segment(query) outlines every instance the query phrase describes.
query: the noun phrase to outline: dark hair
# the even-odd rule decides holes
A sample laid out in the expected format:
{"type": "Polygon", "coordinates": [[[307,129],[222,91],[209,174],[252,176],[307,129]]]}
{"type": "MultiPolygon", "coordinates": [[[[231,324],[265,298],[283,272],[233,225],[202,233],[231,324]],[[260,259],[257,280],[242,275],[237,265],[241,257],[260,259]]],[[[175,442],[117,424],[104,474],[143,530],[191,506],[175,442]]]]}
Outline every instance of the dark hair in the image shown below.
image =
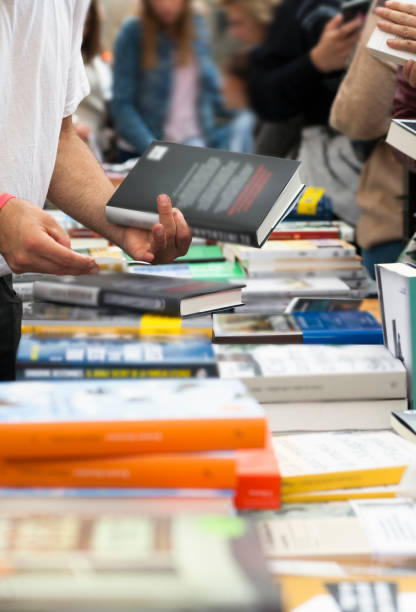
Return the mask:
{"type": "Polygon", "coordinates": [[[90,6],[86,18],[84,26],[84,33],[81,50],[84,61],[87,65],[93,58],[101,53],[101,23],[98,4],[98,0],[91,0],[90,6]]]}
{"type": "Polygon", "coordinates": [[[223,70],[225,74],[238,78],[245,81],[248,81],[250,75],[251,69],[251,64],[250,60],[249,53],[240,51],[232,53],[224,60],[223,65],[223,70]]]}

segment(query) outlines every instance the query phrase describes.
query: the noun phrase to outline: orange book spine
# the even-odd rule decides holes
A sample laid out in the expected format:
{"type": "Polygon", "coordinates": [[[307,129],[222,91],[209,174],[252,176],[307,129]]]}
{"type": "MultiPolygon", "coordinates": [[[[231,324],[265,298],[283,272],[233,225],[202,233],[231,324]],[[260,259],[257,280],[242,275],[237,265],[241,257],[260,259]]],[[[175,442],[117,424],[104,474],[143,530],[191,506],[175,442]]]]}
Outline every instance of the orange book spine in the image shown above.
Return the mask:
{"type": "Polygon", "coordinates": [[[133,456],[120,458],[58,461],[8,461],[0,464],[0,487],[40,487],[93,488],[97,487],[108,488],[216,488],[233,489],[236,485],[236,453],[176,453],[161,455],[153,455],[133,456]]]}
{"type": "Polygon", "coordinates": [[[265,448],[261,449],[252,449],[237,451],[237,486],[234,501],[235,507],[239,510],[275,510],[279,509],[281,502],[281,476],[276,456],[273,448],[270,435],[269,433],[265,448]]]}
{"type": "Polygon", "coordinates": [[[265,417],[254,418],[210,419],[159,421],[74,422],[58,423],[27,423],[23,424],[5,423],[0,425],[0,457],[7,459],[66,458],[120,456],[151,453],[207,451],[244,448],[258,448],[264,446],[266,427],[265,417]]]}

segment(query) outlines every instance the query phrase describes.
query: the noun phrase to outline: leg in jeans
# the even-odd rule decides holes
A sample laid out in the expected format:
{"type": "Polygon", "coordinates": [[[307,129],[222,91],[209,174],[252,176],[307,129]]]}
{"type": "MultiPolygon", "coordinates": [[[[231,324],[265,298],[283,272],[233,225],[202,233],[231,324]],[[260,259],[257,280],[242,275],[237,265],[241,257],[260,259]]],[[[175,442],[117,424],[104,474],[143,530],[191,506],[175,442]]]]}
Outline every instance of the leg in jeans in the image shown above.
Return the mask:
{"type": "Polygon", "coordinates": [[[363,265],[368,271],[371,277],[375,279],[375,264],[392,263],[396,263],[405,246],[405,243],[401,241],[392,241],[377,245],[370,249],[362,249],[363,265]]]}
{"type": "Polygon", "coordinates": [[[6,381],[15,380],[16,376],[16,355],[21,333],[22,305],[21,300],[13,290],[11,276],[0,277],[0,381],[6,381]]]}

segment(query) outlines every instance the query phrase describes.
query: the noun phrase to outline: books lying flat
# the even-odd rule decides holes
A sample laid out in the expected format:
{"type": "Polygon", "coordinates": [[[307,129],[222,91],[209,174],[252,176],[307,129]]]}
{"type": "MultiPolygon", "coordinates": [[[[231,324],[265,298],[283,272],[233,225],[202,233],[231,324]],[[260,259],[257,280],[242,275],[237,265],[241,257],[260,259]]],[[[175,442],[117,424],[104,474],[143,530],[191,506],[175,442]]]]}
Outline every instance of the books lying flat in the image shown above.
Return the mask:
{"type": "Polygon", "coordinates": [[[410,264],[396,263],[398,264],[385,264],[376,266],[377,281],[382,314],[383,329],[385,344],[393,354],[404,363],[408,374],[408,393],[409,401],[413,407],[416,407],[416,395],[413,383],[416,379],[416,322],[415,318],[416,298],[416,268],[410,264]]]}
{"type": "Polygon", "coordinates": [[[77,277],[52,277],[48,280],[35,282],[34,287],[34,296],[38,299],[61,303],[96,307],[101,306],[111,306],[127,308],[131,310],[155,312],[176,316],[184,316],[206,312],[213,310],[227,308],[241,304],[241,290],[244,284],[231,286],[226,283],[213,283],[156,276],[142,276],[130,274],[107,274],[103,275],[88,275],[77,277]]]}
{"type": "Polygon", "coordinates": [[[266,242],[261,249],[254,249],[251,247],[235,245],[226,245],[224,248],[224,255],[229,259],[235,258],[243,262],[277,262],[282,260],[303,259],[348,259],[356,257],[356,250],[354,246],[342,240],[336,239],[318,239],[314,240],[274,240],[266,242]]]}
{"type": "Polygon", "coordinates": [[[355,238],[355,232],[353,227],[342,221],[292,221],[286,220],[274,229],[268,240],[299,240],[322,239],[335,239],[339,238],[349,242],[353,242],[355,238]]]}
{"type": "Polygon", "coordinates": [[[378,430],[389,429],[391,425],[391,412],[405,410],[407,406],[407,399],[378,399],[380,400],[330,401],[311,401],[268,404],[263,405],[266,414],[270,430],[274,433],[290,432],[364,430],[378,430]]]}
{"type": "Polygon", "coordinates": [[[360,344],[383,344],[383,338],[382,327],[370,313],[357,311],[319,312],[312,311],[308,312],[296,312],[292,314],[274,315],[261,314],[255,315],[235,314],[213,314],[213,342],[225,344],[261,344],[360,344]]]}
{"type": "Polygon", "coordinates": [[[404,438],[414,443],[416,442],[416,411],[412,410],[405,410],[399,411],[392,411],[390,424],[393,429],[400,435],[404,438]]]}
{"type": "Polygon", "coordinates": [[[216,263],[172,264],[153,266],[130,266],[129,272],[140,275],[158,275],[180,279],[189,279],[216,282],[217,281],[235,281],[239,283],[245,283],[245,273],[237,262],[224,261],[216,263]]]}
{"type": "MultiPolygon", "coordinates": [[[[137,488],[145,487],[186,488],[212,488],[235,489],[237,485],[236,453],[232,451],[226,452],[216,452],[199,453],[174,453],[130,455],[125,457],[111,457],[56,460],[0,461],[0,487],[97,487],[120,488],[130,487],[137,488]]],[[[65,435],[63,431],[60,435],[65,435]]]]}
{"type": "Polygon", "coordinates": [[[404,154],[413,159],[416,159],[416,120],[405,120],[393,119],[390,125],[389,131],[387,135],[386,142],[404,154]]]}
{"type": "Polygon", "coordinates": [[[223,262],[225,258],[219,245],[199,245],[191,244],[186,255],[183,256],[176,259],[174,263],[184,263],[188,264],[195,263],[206,263],[223,262]]]}
{"type": "MultiPolygon", "coordinates": [[[[399,65],[404,65],[409,60],[416,60],[416,54],[408,51],[402,51],[391,48],[387,43],[388,40],[395,39],[401,40],[401,37],[393,34],[384,32],[377,27],[374,31],[366,45],[370,52],[375,58],[393,63],[399,65]]],[[[408,0],[408,4],[415,5],[416,7],[416,0],[408,0]]]]}
{"type": "Polygon", "coordinates": [[[239,517],[212,515],[175,516],[157,515],[138,515],[133,511],[118,515],[108,515],[98,510],[64,515],[46,510],[35,513],[29,509],[1,513],[3,539],[0,554],[0,565],[8,570],[0,574],[0,609],[33,612],[96,610],[102,612],[131,612],[135,610],[159,612],[192,612],[196,610],[207,612],[281,612],[278,592],[266,570],[255,525],[239,517]],[[201,556],[196,567],[195,560],[201,556]]]}
{"type": "Polygon", "coordinates": [[[23,307],[22,334],[65,337],[78,336],[133,337],[137,336],[146,337],[204,336],[211,337],[211,319],[208,315],[197,317],[181,318],[147,314],[139,315],[122,309],[104,308],[94,308],[64,305],[47,302],[26,302],[23,307]]]}
{"type": "Polygon", "coordinates": [[[173,199],[173,204],[182,211],[195,236],[256,246],[262,245],[278,222],[286,216],[304,189],[299,173],[300,162],[263,156],[248,155],[163,142],[153,142],[107,204],[106,215],[109,222],[148,229],[158,222],[156,198],[161,193],[167,193],[173,199]]]}
{"type": "Polygon", "coordinates": [[[242,380],[250,391],[260,402],[267,403],[300,401],[398,399],[407,398],[405,367],[383,346],[358,345],[352,346],[289,345],[285,346],[273,345],[214,345],[221,378],[242,380]]]}
{"type": "Polygon", "coordinates": [[[273,444],[278,459],[282,480],[282,496],[303,492],[335,489],[391,485],[399,484],[404,472],[408,466],[414,462],[414,444],[389,431],[378,432],[343,432],[293,434],[273,437],[273,444]]]}
{"type": "Polygon", "coordinates": [[[266,430],[264,411],[249,395],[242,384],[234,381],[193,380],[189,381],[171,381],[109,382],[49,383],[7,383],[0,385],[0,456],[4,458],[71,457],[117,456],[130,454],[253,448],[264,447],[266,430]]]}
{"type": "Polygon", "coordinates": [[[362,260],[358,256],[351,259],[338,259],[334,260],[326,259],[310,259],[286,260],[279,262],[240,262],[242,266],[248,273],[248,277],[274,277],[282,275],[299,276],[304,272],[304,276],[342,276],[344,271],[363,271],[362,260]]]}
{"type": "Polygon", "coordinates": [[[194,339],[166,340],[162,342],[142,340],[87,338],[57,338],[24,336],[20,342],[17,358],[17,378],[21,380],[53,380],[106,379],[181,378],[217,376],[215,357],[209,339],[194,339]]]}
{"type": "Polygon", "coordinates": [[[247,280],[242,292],[242,296],[245,303],[260,299],[265,299],[289,297],[326,296],[324,297],[339,296],[347,296],[351,294],[351,290],[347,283],[335,277],[329,277],[317,278],[313,277],[303,278],[282,278],[276,277],[267,279],[257,278],[252,278],[247,280]]]}

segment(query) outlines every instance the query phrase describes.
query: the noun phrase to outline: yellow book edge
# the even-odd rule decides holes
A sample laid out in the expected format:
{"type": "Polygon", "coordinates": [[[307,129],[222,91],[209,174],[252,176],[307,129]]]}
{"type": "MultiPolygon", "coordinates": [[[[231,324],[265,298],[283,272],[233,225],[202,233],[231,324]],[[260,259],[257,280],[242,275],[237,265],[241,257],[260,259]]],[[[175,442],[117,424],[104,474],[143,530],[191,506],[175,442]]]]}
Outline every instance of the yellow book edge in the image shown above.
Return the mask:
{"type": "Polygon", "coordinates": [[[324,490],[317,492],[311,492],[299,493],[292,495],[282,495],[282,503],[292,504],[309,503],[317,503],[333,501],[346,501],[356,499],[383,499],[396,497],[397,493],[397,486],[393,485],[388,486],[355,488],[347,489],[324,490]]]}

